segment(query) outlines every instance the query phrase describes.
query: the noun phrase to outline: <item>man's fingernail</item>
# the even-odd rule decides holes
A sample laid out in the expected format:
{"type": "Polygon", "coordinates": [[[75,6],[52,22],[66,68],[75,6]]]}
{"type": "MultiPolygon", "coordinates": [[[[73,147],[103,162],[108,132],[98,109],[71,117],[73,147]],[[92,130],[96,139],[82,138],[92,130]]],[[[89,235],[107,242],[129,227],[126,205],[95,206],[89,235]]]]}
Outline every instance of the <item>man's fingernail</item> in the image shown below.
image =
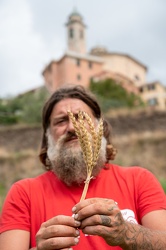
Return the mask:
{"type": "Polygon", "coordinates": [[[81,222],[76,220],[75,219],[75,223],[76,227],[79,227],[81,224],[81,222]]]}
{"type": "Polygon", "coordinates": [[[75,214],[74,217],[75,220],[79,219],[78,218],[78,214],[75,214]]]}
{"type": "Polygon", "coordinates": [[[79,239],[77,236],[74,240],[76,245],[77,243],[78,245],[79,239]]]}
{"type": "Polygon", "coordinates": [[[73,214],[76,210],[76,207],[73,207],[72,210],[73,214]]]}
{"type": "Polygon", "coordinates": [[[76,230],[76,235],[79,236],[80,234],[79,230],[76,230]]]}

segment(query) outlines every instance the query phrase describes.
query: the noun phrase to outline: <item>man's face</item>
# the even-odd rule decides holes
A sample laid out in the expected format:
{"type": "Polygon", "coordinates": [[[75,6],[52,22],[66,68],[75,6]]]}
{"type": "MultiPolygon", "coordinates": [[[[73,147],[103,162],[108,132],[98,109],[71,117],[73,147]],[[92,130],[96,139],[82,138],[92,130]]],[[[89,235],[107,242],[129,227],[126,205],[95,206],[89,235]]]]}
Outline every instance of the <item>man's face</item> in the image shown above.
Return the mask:
{"type": "MultiPolygon", "coordinates": [[[[86,165],[84,161],[82,151],[80,145],[79,147],[79,142],[75,133],[73,125],[68,115],[67,111],[70,110],[76,117],[79,111],[84,111],[91,117],[92,121],[97,125],[97,120],[92,113],[92,110],[82,101],[78,99],[73,99],[69,98],[61,101],[57,103],[54,107],[50,117],[50,126],[47,131],[48,144],[47,155],[51,162],[52,166],[54,172],[60,180],[64,181],[69,187],[73,183],[81,184],[86,180],[87,174],[87,170],[86,165]]],[[[103,137],[101,150],[99,156],[98,161],[93,171],[93,176],[97,176],[103,166],[105,162],[106,150],[106,141],[104,137],[103,137]]]]}
{"type": "Polygon", "coordinates": [[[52,111],[50,118],[50,131],[56,143],[60,137],[66,134],[71,134],[74,136],[70,136],[70,139],[66,140],[65,145],[69,145],[69,146],[77,144],[76,145],[78,146],[78,140],[75,134],[74,129],[72,122],[69,117],[67,111],[70,110],[76,117],[79,111],[85,111],[91,118],[94,123],[96,120],[94,116],[90,107],[82,101],[78,99],[67,98],[60,101],[55,105],[52,111]]]}

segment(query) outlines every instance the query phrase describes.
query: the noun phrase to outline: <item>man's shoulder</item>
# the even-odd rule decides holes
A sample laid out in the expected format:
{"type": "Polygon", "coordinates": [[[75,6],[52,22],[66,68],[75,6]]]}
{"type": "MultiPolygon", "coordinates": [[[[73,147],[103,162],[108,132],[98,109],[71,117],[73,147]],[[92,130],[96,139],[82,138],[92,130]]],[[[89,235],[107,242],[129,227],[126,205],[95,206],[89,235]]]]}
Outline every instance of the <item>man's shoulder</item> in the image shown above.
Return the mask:
{"type": "Polygon", "coordinates": [[[47,172],[42,173],[37,176],[36,176],[29,178],[25,178],[18,181],[13,184],[13,186],[19,187],[22,188],[26,188],[26,189],[32,186],[44,185],[49,182],[54,178],[54,176],[52,172],[51,171],[47,171],[47,172]]]}
{"type": "Polygon", "coordinates": [[[115,174],[123,175],[123,176],[127,175],[127,176],[131,175],[129,176],[134,176],[134,175],[138,176],[146,174],[151,174],[149,170],[144,168],[140,166],[122,166],[115,164],[109,163],[108,165],[107,163],[105,169],[110,171],[115,174]]]}

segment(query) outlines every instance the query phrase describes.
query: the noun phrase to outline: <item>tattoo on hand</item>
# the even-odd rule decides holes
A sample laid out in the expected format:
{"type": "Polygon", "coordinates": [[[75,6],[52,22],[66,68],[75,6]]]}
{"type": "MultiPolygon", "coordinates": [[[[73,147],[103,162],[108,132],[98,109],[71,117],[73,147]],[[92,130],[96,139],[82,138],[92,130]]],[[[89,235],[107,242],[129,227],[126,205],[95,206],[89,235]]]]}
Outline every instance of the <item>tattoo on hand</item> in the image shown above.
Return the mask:
{"type": "Polygon", "coordinates": [[[101,224],[104,226],[106,226],[110,227],[111,225],[111,220],[108,216],[104,215],[100,215],[101,220],[101,224]]]}

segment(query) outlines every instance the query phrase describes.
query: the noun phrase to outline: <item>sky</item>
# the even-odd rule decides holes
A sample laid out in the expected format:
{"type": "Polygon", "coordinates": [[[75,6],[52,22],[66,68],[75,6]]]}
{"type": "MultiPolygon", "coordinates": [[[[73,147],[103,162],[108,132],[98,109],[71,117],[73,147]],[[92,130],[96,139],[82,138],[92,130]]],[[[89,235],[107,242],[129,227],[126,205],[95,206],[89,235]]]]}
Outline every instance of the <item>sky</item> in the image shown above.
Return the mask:
{"type": "Polygon", "coordinates": [[[148,67],[147,82],[159,80],[162,84],[166,86],[166,1],[164,0],[71,0],[0,0],[0,98],[9,97],[17,95],[45,84],[42,74],[43,70],[51,60],[57,60],[67,51],[67,36],[65,24],[69,16],[73,11],[76,8],[83,18],[84,22],[87,26],[86,35],[86,41],[87,51],[97,46],[105,47],[110,52],[115,52],[127,54],[136,59],[148,67]]]}

